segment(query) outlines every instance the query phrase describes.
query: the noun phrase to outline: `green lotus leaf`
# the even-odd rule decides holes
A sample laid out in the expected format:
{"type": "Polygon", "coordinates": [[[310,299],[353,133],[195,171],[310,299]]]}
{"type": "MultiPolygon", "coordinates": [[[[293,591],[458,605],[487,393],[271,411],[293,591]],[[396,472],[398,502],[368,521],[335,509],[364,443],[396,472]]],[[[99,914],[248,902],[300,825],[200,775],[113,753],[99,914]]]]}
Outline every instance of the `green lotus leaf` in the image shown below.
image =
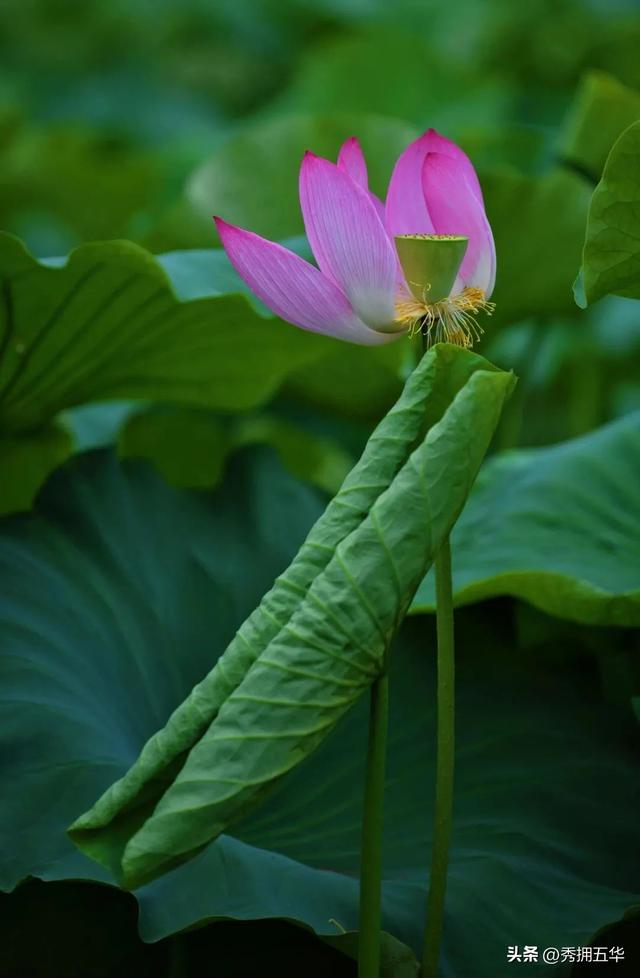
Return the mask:
{"type": "MultiPolygon", "coordinates": [[[[135,898],[118,889],[85,881],[44,882],[30,879],[10,894],[0,894],[0,974],[7,978],[19,975],[41,978],[114,978],[118,975],[152,978],[177,975],[186,978],[207,974],[214,959],[216,978],[249,978],[259,966],[260,978],[299,978],[302,968],[307,978],[353,978],[356,967],[350,956],[357,935],[349,934],[337,939],[320,939],[306,928],[282,921],[220,921],[153,943],[143,943],[137,929],[137,906],[135,898]]],[[[416,978],[406,965],[412,956],[410,950],[384,934],[382,978],[416,978]]]]}
{"type": "Polygon", "coordinates": [[[259,443],[272,445],[293,474],[330,493],[336,493],[349,471],[353,461],[352,456],[332,440],[311,433],[303,428],[275,415],[261,414],[241,415],[224,426],[216,415],[201,409],[158,406],[135,414],[127,420],[117,437],[119,455],[126,457],[139,457],[151,459],[169,484],[187,488],[211,488],[220,480],[227,457],[240,447],[259,443]]]}
{"type": "MultiPolygon", "coordinates": [[[[211,494],[168,488],[146,463],[120,464],[106,451],[71,459],[46,485],[33,513],[0,521],[0,630],[2,778],[7,789],[0,810],[0,886],[9,890],[28,875],[48,880],[109,880],[107,871],[75,849],[64,828],[134,762],[145,742],[167,719],[225,646],[275,575],[285,567],[322,508],[318,495],[286,474],[272,452],[253,449],[234,458],[222,488],[211,494]]],[[[455,826],[448,892],[443,975],[447,978],[510,978],[507,944],[579,945],[638,899],[636,866],[638,770],[619,716],[602,709],[583,662],[551,671],[535,656],[504,642],[504,619],[491,606],[458,612],[458,715],[455,826]]],[[[328,938],[357,927],[360,836],[368,705],[364,696],[309,759],[280,781],[269,798],[194,859],[137,891],[140,935],[151,943],[208,920],[294,920],[328,938]]],[[[432,827],[435,709],[431,618],[412,618],[400,634],[391,661],[391,713],[385,813],[383,909],[385,930],[420,952],[432,827]]]]}
{"type": "Polygon", "coordinates": [[[194,287],[183,284],[182,275],[190,281],[193,272],[188,252],[169,261],[170,279],[154,256],[130,242],[110,242],[84,245],[72,252],[65,265],[37,262],[11,235],[0,235],[0,267],[3,279],[0,325],[3,355],[0,361],[0,429],[4,433],[26,432],[49,422],[61,410],[91,401],[134,398],[175,402],[235,411],[261,404],[273,394],[288,372],[334,350],[337,342],[296,329],[271,316],[265,319],[242,295],[216,295],[215,262],[211,264],[210,296],[180,301],[173,292],[194,287]]]}
{"type": "Polygon", "coordinates": [[[0,469],[2,476],[0,483],[0,513],[10,512],[29,508],[37,492],[49,474],[68,457],[71,450],[71,438],[68,432],[58,425],[50,424],[23,435],[10,435],[0,438],[0,469]]]}
{"type": "Polygon", "coordinates": [[[627,128],[616,141],[607,159],[601,179],[593,194],[588,215],[582,267],[582,282],[586,303],[592,303],[610,293],[633,299],[640,299],[640,120],[627,128]]]}
{"type": "Polygon", "coordinates": [[[119,974],[148,978],[165,974],[170,951],[169,943],[146,945],[141,941],[136,928],[137,906],[131,896],[115,889],[86,882],[66,882],[44,883],[39,880],[30,880],[10,894],[0,894],[0,975],[36,976],[42,978],[106,978],[119,974]]]}
{"type": "MultiPolygon", "coordinates": [[[[411,949],[383,930],[380,936],[381,940],[380,955],[380,978],[419,978],[420,966],[418,961],[411,949]]],[[[357,961],[358,955],[358,932],[349,931],[334,937],[325,937],[325,942],[331,946],[337,948],[344,954],[357,961]]]]}
{"type": "Polygon", "coordinates": [[[82,796],[84,808],[124,770],[121,764],[85,762],[99,746],[84,721],[106,719],[101,706],[106,687],[114,682],[122,695],[146,675],[154,686],[152,710],[138,727],[136,707],[122,699],[123,713],[108,711],[112,733],[121,722],[131,732],[137,729],[143,738],[124,765],[132,764],[141,747],[209,668],[280,571],[286,566],[323,508],[316,492],[294,481],[278,463],[275,455],[264,449],[250,457],[245,454],[234,457],[223,486],[214,494],[181,493],[167,486],[147,463],[130,460],[120,466],[111,451],[93,452],[74,457],[51,478],[32,513],[4,518],[0,538],[2,685],[7,694],[3,728],[22,772],[19,790],[11,791],[3,808],[2,834],[7,841],[0,885],[10,888],[26,875],[56,876],[60,857],[81,878],[109,878],[95,863],[87,874],[87,861],[65,838],[65,828],[80,809],[76,801],[69,809],[70,796],[82,796]],[[50,750],[62,760],[60,789],[50,793],[43,778],[50,750]],[[32,755],[30,722],[49,732],[32,755]],[[41,679],[49,676],[47,704],[39,710],[41,679]],[[75,677],[87,679],[80,701],[74,701],[75,677]],[[7,843],[17,832],[23,836],[19,848],[7,843]],[[31,829],[23,834],[20,825],[27,818],[31,829]],[[22,808],[28,796],[31,815],[22,808]],[[209,623],[201,630],[204,611],[209,623]]]}
{"type": "Polygon", "coordinates": [[[290,568],[279,578],[214,667],[148,744],[125,777],[114,785],[71,828],[73,839],[88,853],[111,868],[129,887],[137,886],[196,853],[215,838],[290,769],[311,753],[382,670],[387,651],[421,578],[460,513],[514,380],[470,352],[440,345],[425,356],[408,381],[402,397],[373,434],[363,456],[310,534],[290,568]]]}
{"type": "MultiPolygon", "coordinates": [[[[640,625],[640,523],[640,412],[636,412],[580,438],[553,446],[509,452],[491,459],[482,470],[468,504],[452,534],[454,599],[460,605],[503,594],[519,597],[553,615],[588,624],[613,625],[640,625]]],[[[412,611],[435,610],[434,576],[429,574],[417,592],[412,611]]]]}
{"type": "MultiPolygon", "coordinates": [[[[220,249],[174,252],[155,257],[130,241],[82,245],[65,260],[35,261],[16,238],[0,233],[0,272],[4,282],[0,302],[0,438],[3,454],[16,472],[0,490],[0,512],[27,509],[45,478],[73,449],[66,433],[51,426],[59,413],[81,445],[84,436],[69,409],[97,410],[93,416],[100,427],[102,414],[116,427],[121,413],[114,401],[152,401],[181,405],[195,417],[201,408],[238,413],[269,401],[289,376],[288,395],[344,409],[345,388],[350,392],[346,408],[377,421],[401,390],[400,365],[411,349],[404,343],[373,351],[293,328],[274,317],[249,291],[220,249]]],[[[190,485],[211,484],[219,466],[211,457],[206,475],[190,475],[190,485]]],[[[164,451],[163,470],[175,471],[181,460],[168,458],[164,451]]],[[[286,243],[307,257],[306,238],[286,243]]],[[[200,418],[188,436],[191,443],[204,433],[200,418]]],[[[280,431],[274,440],[284,443],[288,435],[280,431]]],[[[211,441],[210,429],[203,440],[211,441]]]]}

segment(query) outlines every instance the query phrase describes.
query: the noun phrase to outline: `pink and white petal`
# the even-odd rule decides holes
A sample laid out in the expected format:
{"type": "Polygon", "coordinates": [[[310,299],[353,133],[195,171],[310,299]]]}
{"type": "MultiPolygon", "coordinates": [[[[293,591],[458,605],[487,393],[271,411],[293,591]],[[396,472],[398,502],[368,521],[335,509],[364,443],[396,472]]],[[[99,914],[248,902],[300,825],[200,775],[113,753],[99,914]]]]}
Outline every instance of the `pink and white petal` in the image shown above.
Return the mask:
{"type": "Polygon", "coordinates": [[[226,253],[236,271],[260,300],[281,318],[301,328],[363,345],[380,345],[396,337],[375,332],[358,319],[345,295],[316,268],[289,250],[254,233],[232,225],[216,217],[215,222],[226,253]]]}
{"type": "Polygon", "coordinates": [[[495,247],[491,228],[486,216],[483,203],[469,179],[468,171],[458,158],[440,153],[429,153],[424,160],[422,179],[424,191],[436,234],[466,235],[470,240],[453,290],[458,291],[465,286],[475,286],[481,288],[489,297],[495,284],[496,261],[495,247]]]}
{"type": "Polygon", "coordinates": [[[366,163],[363,151],[357,138],[354,136],[346,140],[342,145],[339,151],[337,162],[338,167],[348,174],[359,186],[366,190],[368,189],[368,176],[366,163]]]}
{"type": "Polygon", "coordinates": [[[469,183],[478,197],[482,200],[482,193],[475,169],[466,154],[454,143],[433,129],[429,129],[421,136],[409,145],[399,158],[394,168],[388,190],[386,205],[386,223],[391,235],[406,234],[429,234],[434,232],[428,200],[425,200],[422,184],[422,170],[426,156],[430,153],[435,152],[445,155],[456,161],[464,171],[469,183]]]}
{"type": "Polygon", "coordinates": [[[426,203],[422,183],[422,170],[425,158],[429,150],[430,130],[414,141],[405,149],[396,162],[389,184],[386,201],[386,225],[390,236],[409,234],[429,234],[434,233],[432,221],[426,203]]]}
{"type": "Polygon", "coordinates": [[[426,135],[427,151],[430,153],[439,153],[449,157],[457,162],[461,169],[464,173],[468,182],[481,201],[483,200],[482,190],[474,167],[471,161],[461,148],[453,142],[440,134],[435,129],[429,129],[426,135]]]}
{"type": "Polygon", "coordinates": [[[367,191],[363,189],[340,167],[308,152],[304,157],[300,173],[300,200],[308,238],[321,271],[342,289],[360,319],[375,330],[391,326],[395,317],[395,299],[397,272],[397,255],[367,191]]]}
{"type": "Polygon", "coordinates": [[[368,175],[365,157],[357,137],[351,137],[341,146],[338,156],[337,164],[339,168],[346,172],[357,185],[368,191],[371,200],[381,221],[385,226],[385,208],[383,203],[375,194],[368,190],[368,175]]]}

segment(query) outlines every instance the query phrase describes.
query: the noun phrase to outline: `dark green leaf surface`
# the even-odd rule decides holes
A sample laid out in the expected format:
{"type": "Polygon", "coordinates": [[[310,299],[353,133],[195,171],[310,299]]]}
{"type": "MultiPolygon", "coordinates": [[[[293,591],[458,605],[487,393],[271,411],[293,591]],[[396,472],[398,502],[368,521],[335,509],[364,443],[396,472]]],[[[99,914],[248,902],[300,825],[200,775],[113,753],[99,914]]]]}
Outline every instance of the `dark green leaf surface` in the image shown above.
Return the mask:
{"type": "MultiPolygon", "coordinates": [[[[212,496],[168,490],[147,466],[129,463],[121,469],[103,452],[72,460],[48,485],[33,516],[4,520],[1,529],[2,718],[3,783],[12,785],[0,812],[3,887],[9,889],[26,874],[51,879],[103,878],[99,867],[76,851],[65,835],[65,824],[129,766],[150,734],[164,721],[235,630],[270,578],[290,558],[282,543],[293,546],[320,509],[313,497],[261,452],[238,459],[223,490],[212,496]]],[[[505,946],[512,943],[580,945],[606,920],[616,919],[638,896],[635,864],[637,767],[610,717],[592,704],[579,704],[572,676],[539,674],[520,657],[516,668],[511,649],[501,659],[498,636],[480,622],[459,620],[458,753],[456,817],[445,943],[444,978],[510,978],[505,946]]],[[[357,881],[367,703],[362,699],[310,760],[286,777],[268,801],[194,860],[137,892],[142,937],[153,942],[208,918],[290,918],[329,936],[357,926],[357,881]]],[[[419,950],[431,829],[434,718],[433,640],[422,619],[411,622],[392,661],[391,729],[384,848],[384,926],[391,934],[419,950]]]]}
{"type": "MultiPolygon", "coordinates": [[[[556,616],[591,624],[640,625],[640,413],[635,413],[581,438],[555,446],[507,453],[491,459],[481,472],[468,503],[452,535],[455,602],[464,604],[501,594],[517,596],[556,616]]],[[[419,588],[412,611],[435,610],[434,580],[430,573],[419,588]]]]}
{"type": "Polygon", "coordinates": [[[64,268],[37,263],[15,238],[0,236],[0,267],[3,277],[3,300],[0,307],[0,339],[3,355],[0,361],[0,429],[20,433],[47,422],[58,412],[73,405],[97,400],[136,398],[181,402],[227,410],[241,410],[267,400],[291,370],[333,350],[337,342],[301,331],[276,319],[259,315],[242,295],[215,296],[206,298],[178,301],[173,292],[172,281],[180,291],[182,264],[186,275],[193,275],[188,255],[171,261],[171,282],[153,256],[129,241],[84,245],[73,252],[64,268]]]}
{"type": "MultiPolygon", "coordinates": [[[[343,945],[353,934],[335,942],[320,939],[306,928],[282,921],[221,921],[153,943],[142,943],[137,928],[137,905],[134,897],[118,889],[89,882],[70,881],[45,883],[32,879],[10,894],[0,894],[0,975],[9,978],[189,978],[211,975],[211,962],[215,961],[215,978],[255,978],[258,960],[260,978],[301,978],[355,978],[356,966],[343,945]]],[[[414,978],[415,973],[404,969],[400,948],[405,959],[412,953],[386,934],[383,978],[414,978]]]]}
{"type": "MultiPolygon", "coordinates": [[[[382,931],[380,945],[380,978],[419,978],[420,966],[412,950],[387,932],[382,931]]],[[[338,948],[342,953],[357,961],[358,955],[358,932],[350,931],[335,937],[325,937],[325,942],[331,946],[338,948]]]]}
{"type": "Polygon", "coordinates": [[[584,248],[582,272],[584,291],[587,302],[591,303],[610,293],[636,299],[640,298],[640,120],[625,130],[614,145],[607,160],[601,180],[595,190],[590,204],[584,248]]]}
{"type": "Polygon", "coordinates": [[[168,961],[168,942],[146,946],[140,939],[136,927],[137,906],[131,896],[113,888],[84,882],[61,882],[45,884],[37,880],[31,880],[9,895],[0,893],[0,975],[4,978],[112,978],[119,975],[141,978],[164,978],[168,961]]]}
{"type": "Polygon", "coordinates": [[[4,518],[0,540],[0,599],[3,735],[11,748],[2,760],[20,765],[20,784],[6,796],[2,809],[2,887],[10,888],[26,875],[102,878],[107,875],[77,852],[64,834],[69,821],[133,761],[144,741],[164,723],[173,709],[210,667],[277,574],[286,566],[322,507],[317,495],[288,476],[271,453],[264,450],[235,458],[223,487],[214,494],[181,493],[166,486],[148,464],[130,461],[120,466],[110,452],[96,452],[74,458],[51,479],[31,516],[4,518]],[[45,774],[51,763],[57,769],[55,791],[45,774]],[[113,690],[113,702],[106,706],[107,689],[113,690]],[[142,694],[146,705],[135,703],[142,694]]]}
{"type": "Polygon", "coordinates": [[[281,576],[212,670],[144,749],[134,767],[73,825],[72,836],[85,850],[134,887],[190,856],[217,836],[279,778],[314,750],[381,670],[385,654],[420,579],[461,510],[513,382],[511,376],[497,371],[473,353],[440,345],[425,356],[408,381],[402,397],[373,434],[359,462],[306,541],[290,568],[281,576]]]}

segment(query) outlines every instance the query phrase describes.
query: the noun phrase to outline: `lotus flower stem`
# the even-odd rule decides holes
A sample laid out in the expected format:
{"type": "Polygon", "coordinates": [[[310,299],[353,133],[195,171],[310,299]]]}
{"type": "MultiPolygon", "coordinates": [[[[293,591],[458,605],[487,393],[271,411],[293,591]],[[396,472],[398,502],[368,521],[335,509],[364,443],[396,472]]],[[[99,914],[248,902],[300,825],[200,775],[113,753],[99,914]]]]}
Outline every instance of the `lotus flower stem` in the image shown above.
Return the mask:
{"type": "Polygon", "coordinates": [[[455,750],[455,670],[453,612],[450,545],[447,537],[435,559],[437,618],[437,756],[434,831],[422,968],[422,978],[437,978],[444,918],[444,909],[452,827],[455,750]]]}
{"type": "Polygon", "coordinates": [[[380,969],[381,919],[381,857],[383,822],[383,810],[389,699],[389,679],[386,668],[371,686],[370,701],[369,730],[365,784],[361,855],[360,886],[360,908],[358,958],[358,978],[379,978],[380,969]]]}

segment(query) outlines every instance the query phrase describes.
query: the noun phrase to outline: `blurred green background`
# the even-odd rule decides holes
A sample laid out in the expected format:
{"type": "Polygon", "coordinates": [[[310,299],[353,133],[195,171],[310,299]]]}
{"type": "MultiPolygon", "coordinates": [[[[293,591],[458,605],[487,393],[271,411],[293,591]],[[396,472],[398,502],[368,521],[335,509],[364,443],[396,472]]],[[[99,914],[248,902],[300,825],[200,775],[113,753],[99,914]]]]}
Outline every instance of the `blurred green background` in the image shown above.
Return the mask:
{"type": "MultiPolygon", "coordinates": [[[[3,227],[23,237],[37,255],[59,254],[86,239],[127,236],[157,249],[212,243],[211,228],[189,229],[179,220],[171,224],[192,171],[250,125],[295,113],[368,113],[402,120],[420,129],[431,125],[464,142],[480,165],[513,165],[534,174],[563,156],[564,127],[579,83],[589,69],[607,72],[629,87],[640,88],[640,18],[634,0],[535,0],[523,5],[501,0],[480,4],[458,0],[446,4],[413,0],[319,0],[314,5],[298,0],[112,0],[3,0],[0,36],[1,122],[0,220],[3,227]]],[[[266,196],[271,192],[256,162],[253,177],[266,196]]]]}
{"type": "MultiPolygon", "coordinates": [[[[419,131],[431,125],[462,143],[478,166],[498,246],[497,309],[481,352],[522,375],[520,390],[501,428],[500,445],[544,444],[585,432],[640,405],[636,371],[639,361],[636,304],[610,299],[585,313],[576,307],[571,288],[579,268],[589,199],[613,141],[627,124],[640,116],[640,16],[634,0],[551,0],[431,3],[418,0],[321,0],[313,5],[297,0],[157,0],[113,0],[4,0],[0,19],[0,226],[23,239],[35,257],[60,256],[84,241],[126,237],[155,252],[219,247],[210,216],[215,212],[278,239],[302,233],[295,176],[304,148],[332,155],[344,137],[357,132],[367,151],[374,189],[383,194],[394,156],[419,131]]],[[[397,350],[393,376],[369,378],[346,411],[333,402],[338,414],[376,419],[398,391],[397,350]]]]}

